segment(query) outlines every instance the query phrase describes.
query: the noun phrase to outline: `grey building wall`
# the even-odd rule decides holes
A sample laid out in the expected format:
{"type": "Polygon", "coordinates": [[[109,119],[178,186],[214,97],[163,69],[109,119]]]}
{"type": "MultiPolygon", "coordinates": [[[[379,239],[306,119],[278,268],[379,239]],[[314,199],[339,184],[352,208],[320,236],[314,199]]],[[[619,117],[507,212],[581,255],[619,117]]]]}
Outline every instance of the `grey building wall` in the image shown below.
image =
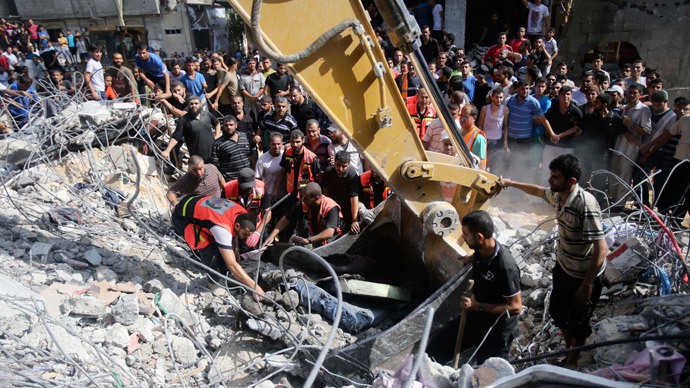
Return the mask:
{"type": "Polygon", "coordinates": [[[682,89],[690,86],[690,40],[690,2],[674,0],[580,0],[575,2],[568,21],[561,30],[559,56],[568,61],[574,70],[579,70],[579,62],[584,53],[595,48],[599,43],[617,41],[629,42],[637,48],[641,58],[645,61],[648,67],[658,69],[672,98],[678,95],[690,95],[690,90],[682,89]]]}
{"type": "MultiPolygon", "coordinates": [[[[94,18],[114,17],[118,15],[116,2],[112,0],[18,0],[16,4],[19,16],[23,18],[44,19],[53,19],[94,18]]],[[[123,0],[123,11],[124,15],[147,15],[160,13],[159,4],[159,0],[123,0]]]]}
{"type": "Polygon", "coordinates": [[[446,0],[445,19],[445,32],[452,33],[455,35],[455,45],[459,47],[463,47],[465,42],[466,13],[467,9],[467,0],[446,0]]]}

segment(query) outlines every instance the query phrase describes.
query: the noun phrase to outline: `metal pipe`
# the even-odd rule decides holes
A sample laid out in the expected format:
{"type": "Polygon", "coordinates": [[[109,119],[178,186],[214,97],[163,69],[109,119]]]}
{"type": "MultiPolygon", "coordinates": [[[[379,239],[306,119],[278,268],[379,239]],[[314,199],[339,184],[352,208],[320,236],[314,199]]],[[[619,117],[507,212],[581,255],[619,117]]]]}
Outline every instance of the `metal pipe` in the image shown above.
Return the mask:
{"type": "Polygon", "coordinates": [[[411,58],[423,84],[429,93],[431,98],[439,113],[440,118],[446,123],[445,127],[455,147],[459,154],[463,156],[467,167],[475,167],[470,155],[470,151],[462,136],[462,132],[453,119],[449,109],[443,98],[440,90],[429,70],[425,59],[420,50],[418,49],[411,53],[411,58]]]}

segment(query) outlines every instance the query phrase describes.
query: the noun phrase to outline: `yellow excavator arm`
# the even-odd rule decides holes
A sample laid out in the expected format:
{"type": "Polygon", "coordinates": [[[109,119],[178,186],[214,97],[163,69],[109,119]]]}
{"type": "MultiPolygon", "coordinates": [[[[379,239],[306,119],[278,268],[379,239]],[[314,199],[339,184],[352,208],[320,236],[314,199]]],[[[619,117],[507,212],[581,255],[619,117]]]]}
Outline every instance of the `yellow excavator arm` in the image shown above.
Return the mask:
{"type": "Polygon", "coordinates": [[[498,193],[495,176],[472,166],[472,159],[460,135],[460,131],[450,117],[418,48],[419,28],[407,12],[401,0],[375,0],[388,26],[393,26],[388,32],[396,46],[401,47],[412,60],[424,85],[431,93],[432,101],[440,116],[458,154],[454,157],[425,151],[371,26],[360,0],[229,0],[231,5],[251,28],[253,37],[259,49],[277,62],[285,63],[293,75],[336,125],[345,132],[362,154],[387,182],[418,221],[402,229],[415,229],[418,234],[423,230],[422,256],[440,280],[446,280],[460,268],[446,260],[462,254],[459,223],[462,216],[483,206],[487,200],[498,193]],[[451,202],[444,201],[442,185],[445,181],[458,185],[451,202]]]}

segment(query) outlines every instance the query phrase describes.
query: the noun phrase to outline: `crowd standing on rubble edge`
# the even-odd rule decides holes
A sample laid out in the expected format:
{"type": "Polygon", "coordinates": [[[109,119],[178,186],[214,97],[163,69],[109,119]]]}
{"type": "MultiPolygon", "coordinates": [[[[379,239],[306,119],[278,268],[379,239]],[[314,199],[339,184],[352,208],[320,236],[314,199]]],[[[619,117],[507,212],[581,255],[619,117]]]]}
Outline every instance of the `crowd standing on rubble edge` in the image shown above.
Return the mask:
{"type": "MultiPolygon", "coordinates": [[[[274,64],[255,49],[243,56],[199,51],[186,58],[176,53],[166,63],[143,42],[138,46],[133,69],[126,68],[120,53],[112,54],[113,66],[104,68],[100,62],[105,50],[97,45],[89,46],[79,32],[60,34],[58,49],[52,46],[31,19],[24,26],[1,19],[0,89],[13,103],[8,109],[16,130],[28,121],[32,105],[41,102],[41,92],[75,93],[75,83],[64,79],[67,66],[85,62],[84,88],[91,100],[114,100],[161,107],[176,121],[175,131],[160,155],[169,161],[168,174],[183,168],[186,157],[188,169],[166,193],[173,212],[173,228],[194,249],[200,251],[205,264],[222,272],[230,271],[241,282],[264,293],[237,263],[241,253],[278,241],[317,247],[348,233],[358,234],[371,220],[371,210],[390,196],[393,192],[359,154],[356,148],[289,73],[285,64],[274,64]]],[[[558,47],[554,28],[549,27],[548,9],[538,0],[521,0],[529,10],[529,18],[514,38],[501,29],[486,28],[480,41],[492,44],[481,58],[470,57],[444,30],[443,4],[434,0],[423,0],[411,9],[422,29],[421,50],[478,168],[506,177],[498,181],[503,188],[513,187],[540,198],[557,208],[559,243],[550,314],[565,336],[567,348],[581,346],[591,332],[589,321],[598,302],[607,249],[601,223],[601,208],[613,204],[622,209],[630,195],[628,185],[647,184],[647,173],[661,171],[650,182],[659,198],[650,198],[644,189],[643,203],[682,219],[690,207],[690,162],[690,99],[680,96],[670,103],[659,74],[638,59],[621,66],[618,74],[603,70],[605,55],[596,52],[590,69],[581,73],[576,86],[565,62],[556,62],[558,47]],[[622,181],[595,174],[601,168],[615,173],[622,181]],[[548,178],[549,188],[540,187],[548,178]]],[[[465,242],[476,252],[462,260],[474,263],[475,295],[464,299],[462,309],[471,310],[471,340],[482,339],[481,331],[499,317],[502,322],[479,354],[478,361],[496,355],[506,358],[521,307],[519,272],[511,256],[493,237],[493,224],[484,212],[468,214],[462,221],[465,242]],[[499,267],[502,276],[490,279],[478,270],[499,267]],[[495,287],[487,282],[502,281],[495,287]]],[[[422,144],[429,151],[455,155],[455,150],[413,65],[402,52],[391,45],[374,4],[367,4],[371,20],[422,144]]],[[[564,363],[574,369],[579,354],[573,352],[564,363]]]]}

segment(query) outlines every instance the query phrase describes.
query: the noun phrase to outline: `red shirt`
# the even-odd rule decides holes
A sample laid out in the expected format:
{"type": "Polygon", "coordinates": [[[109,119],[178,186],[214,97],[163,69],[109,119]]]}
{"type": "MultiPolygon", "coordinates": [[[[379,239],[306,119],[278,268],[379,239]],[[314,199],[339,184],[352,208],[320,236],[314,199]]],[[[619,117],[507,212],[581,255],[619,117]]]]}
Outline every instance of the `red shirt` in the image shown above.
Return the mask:
{"type": "Polygon", "coordinates": [[[528,39],[524,38],[523,38],[519,40],[516,37],[509,42],[509,44],[512,49],[512,51],[517,53],[520,52],[519,48],[523,41],[529,41],[528,39]]]}
{"type": "Polygon", "coordinates": [[[503,46],[493,45],[487,52],[483,58],[483,63],[486,63],[489,59],[491,60],[491,64],[494,65],[499,62],[498,61],[498,53],[501,49],[506,48],[509,52],[514,52],[511,47],[506,45],[503,46]]]}

